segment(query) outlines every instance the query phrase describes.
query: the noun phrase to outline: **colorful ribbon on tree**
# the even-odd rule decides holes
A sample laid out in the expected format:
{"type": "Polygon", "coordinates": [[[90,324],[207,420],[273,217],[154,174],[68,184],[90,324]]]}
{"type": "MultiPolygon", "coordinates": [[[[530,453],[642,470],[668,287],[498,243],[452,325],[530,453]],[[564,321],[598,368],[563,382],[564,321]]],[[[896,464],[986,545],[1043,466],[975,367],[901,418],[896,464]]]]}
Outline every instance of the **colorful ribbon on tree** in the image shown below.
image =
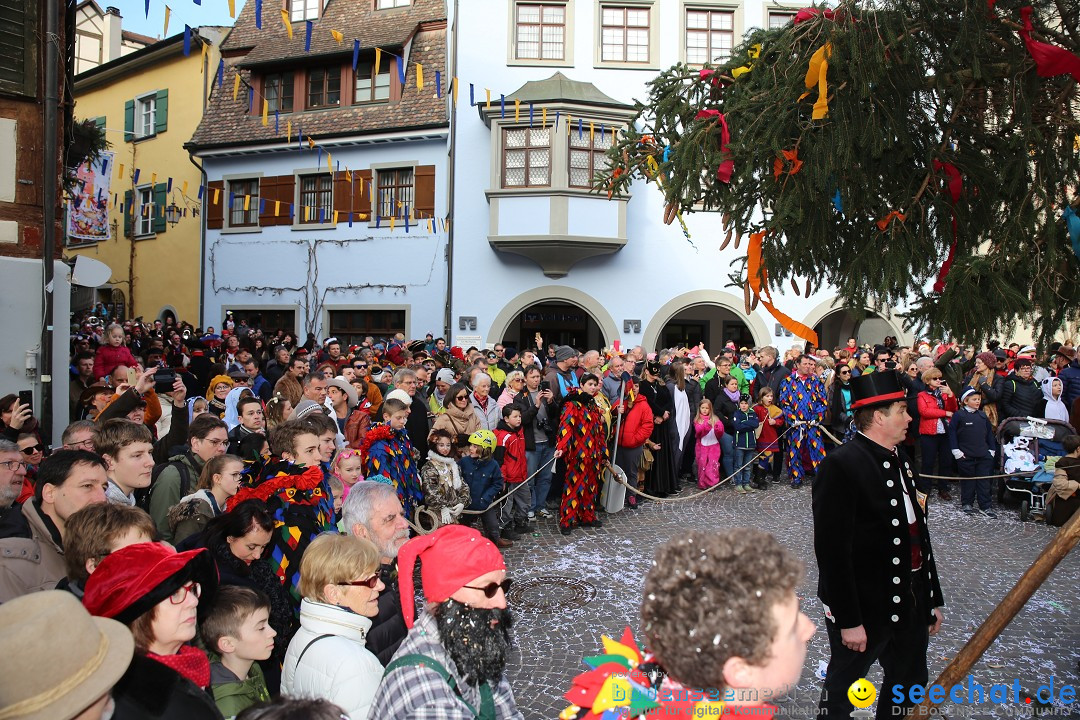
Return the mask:
{"type": "Polygon", "coordinates": [[[1030,6],[1024,6],[1020,11],[1023,26],[1019,32],[1029,52],[1036,64],[1037,74],[1041,77],[1047,78],[1065,74],[1070,74],[1076,81],[1080,83],[1080,57],[1064,49],[1051,44],[1036,41],[1031,38],[1031,32],[1034,28],[1030,17],[1034,9],[1030,6]]]}
{"type": "MultiPolygon", "coordinates": [[[[811,57],[805,78],[804,83],[808,91],[812,89],[816,83],[818,87],[818,98],[813,106],[812,115],[813,120],[825,119],[828,115],[828,90],[827,79],[828,59],[831,55],[832,48],[831,43],[827,42],[822,47],[818,48],[811,57]]],[[[800,95],[800,100],[806,97],[811,93],[807,92],[800,95]]]]}
{"type": "Polygon", "coordinates": [[[1066,206],[1063,212],[1063,218],[1075,254],[1080,260],[1080,216],[1070,206],[1066,206]]]}
{"type": "Polygon", "coordinates": [[[761,44],[754,44],[747,50],[748,62],[741,66],[731,69],[731,76],[736,79],[745,74],[751,72],[755,60],[760,56],[761,44]]]}
{"type": "Polygon", "coordinates": [[[961,196],[963,186],[962,177],[959,171],[953,164],[935,159],[933,163],[934,172],[940,172],[944,171],[948,179],[946,185],[951,201],[951,222],[953,239],[946,259],[939,271],[932,290],[937,293],[943,292],[948,274],[954,261],[957,243],[957,223],[955,207],[961,196]]]}
{"type": "Polygon", "coordinates": [[[731,178],[734,168],[733,160],[728,157],[728,145],[730,141],[730,132],[724,114],[714,109],[700,110],[695,117],[695,120],[714,119],[720,123],[721,135],[720,150],[726,159],[720,164],[717,170],[717,177],[720,181],[730,184],[731,178]]]}
{"type": "Polygon", "coordinates": [[[793,319],[776,308],[772,301],[771,293],[768,286],[767,272],[762,259],[762,245],[766,232],[750,233],[749,245],[747,251],[747,264],[748,282],[753,293],[758,296],[762,304],[781,325],[793,334],[810,342],[817,348],[819,341],[817,333],[811,328],[793,319]]]}
{"type": "Polygon", "coordinates": [[[878,228],[881,232],[885,232],[888,228],[893,219],[897,219],[901,222],[905,222],[906,216],[902,213],[894,210],[889,212],[886,216],[876,222],[878,228]]]}
{"type": "Polygon", "coordinates": [[[782,150],[782,157],[775,158],[774,162],[773,171],[774,179],[777,181],[784,172],[785,160],[789,165],[787,172],[788,175],[793,175],[799,173],[804,162],[798,158],[798,148],[790,150],[782,150]]]}

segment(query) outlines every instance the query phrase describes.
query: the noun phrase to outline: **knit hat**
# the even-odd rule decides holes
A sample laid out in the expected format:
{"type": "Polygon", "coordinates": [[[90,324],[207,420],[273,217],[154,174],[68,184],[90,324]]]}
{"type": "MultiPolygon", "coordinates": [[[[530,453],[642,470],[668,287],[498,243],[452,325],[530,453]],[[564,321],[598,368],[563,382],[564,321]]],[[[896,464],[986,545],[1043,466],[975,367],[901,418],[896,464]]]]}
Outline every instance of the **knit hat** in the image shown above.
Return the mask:
{"type": "Polygon", "coordinates": [[[987,351],[977,353],[976,358],[982,361],[987,367],[992,368],[996,365],[997,359],[993,352],[987,351]]]}
{"type": "MultiPolygon", "coordinates": [[[[433,533],[412,538],[398,551],[399,577],[412,579],[417,558],[421,560],[421,577],[424,596],[428,602],[442,603],[467,584],[492,571],[505,570],[505,562],[498,548],[474,528],[455,524],[442,526],[433,533]]],[[[399,583],[403,616],[407,627],[412,628],[415,620],[415,606],[413,582],[399,583]]]]}
{"type": "Polygon", "coordinates": [[[385,397],[386,400],[395,399],[405,404],[406,407],[410,407],[414,399],[404,390],[399,388],[396,388],[388,393],[385,397]]]}
{"type": "Polygon", "coordinates": [[[436,382],[443,382],[449,385],[455,384],[455,375],[453,370],[444,367],[437,372],[436,377],[436,382]]]}
{"type": "Polygon", "coordinates": [[[124,547],[107,555],[86,582],[83,604],[92,615],[111,618],[128,625],[189,582],[196,581],[203,586],[203,600],[211,599],[216,589],[218,579],[217,572],[209,552],[204,548],[179,553],[164,543],[146,542],[124,547]]]}
{"type": "Polygon", "coordinates": [[[555,358],[556,362],[563,362],[577,356],[579,354],[571,346],[561,345],[556,348],[555,353],[555,358]]]}
{"type": "Polygon", "coordinates": [[[214,395],[214,389],[217,384],[225,384],[232,388],[235,384],[232,378],[227,375],[217,375],[212,378],[208,386],[206,397],[211,399],[214,395]]]}
{"type": "Polygon", "coordinates": [[[0,643],[11,651],[0,662],[0,705],[3,709],[3,717],[13,720],[69,720],[77,716],[112,688],[126,671],[134,652],[134,642],[130,631],[120,623],[107,618],[93,617],[81,607],[74,595],[66,591],[51,590],[18,597],[0,606],[0,643]]]}
{"type": "Polygon", "coordinates": [[[518,356],[518,352],[516,348],[510,347],[505,347],[504,352],[504,359],[509,362],[511,362],[518,356]]]}

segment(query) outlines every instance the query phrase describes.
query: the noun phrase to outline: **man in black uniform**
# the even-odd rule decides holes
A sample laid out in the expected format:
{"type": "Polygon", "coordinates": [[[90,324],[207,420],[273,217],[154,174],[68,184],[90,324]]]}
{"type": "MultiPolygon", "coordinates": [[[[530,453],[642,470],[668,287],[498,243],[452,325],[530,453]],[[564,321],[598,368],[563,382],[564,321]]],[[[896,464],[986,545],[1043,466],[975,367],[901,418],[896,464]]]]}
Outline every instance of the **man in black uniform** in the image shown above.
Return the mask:
{"type": "Polygon", "coordinates": [[[925,496],[916,491],[917,471],[900,447],[908,426],[905,395],[895,371],[879,371],[851,379],[852,405],[857,432],[854,438],[825,457],[813,488],[814,541],[819,571],[818,595],[824,606],[831,654],[820,703],[822,717],[847,718],[853,708],[846,695],[851,683],[865,676],[876,660],[885,671],[876,716],[880,720],[893,717],[892,685],[909,687],[928,683],[926,655],[929,634],[935,634],[941,626],[943,601],[925,518],[925,496]]]}

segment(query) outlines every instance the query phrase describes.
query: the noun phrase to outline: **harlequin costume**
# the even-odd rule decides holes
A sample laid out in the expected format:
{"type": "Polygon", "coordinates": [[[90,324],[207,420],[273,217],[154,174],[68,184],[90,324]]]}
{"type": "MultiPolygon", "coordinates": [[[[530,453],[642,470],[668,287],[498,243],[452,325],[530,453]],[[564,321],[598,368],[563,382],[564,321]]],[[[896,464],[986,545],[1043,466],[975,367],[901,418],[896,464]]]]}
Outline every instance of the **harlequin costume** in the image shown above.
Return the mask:
{"type": "Polygon", "coordinates": [[[254,486],[241,488],[226,504],[226,511],[231,510],[245,500],[256,499],[264,501],[275,525],[270,542],[264,554],[291,597],[294,613],[298,613],[301,598],[298,588],[301,557],[312,540],[324,531],[336,531],[332,497],[322,467],[306,468],[283,461],[272,461],[265,466],[254,486]]]}
{"type": "Polygon", "coordinates": [[[372,426],[365,437],[360,449],[363,476],[369,479],[373,476],[384,476],[394,486],[404,509],[406,518],[412,519],[415,507],[423,504],[423,497],[418,470],[413,458],[412,445],[405,430],[394,430],[384,422],[372,426]]]}
{"type": "Polygon", "coordinates": [[[560,451],[566,466],[565,483],[559,511],[559,528],[569,528],[576,522],[587,524],[596,523],[596,504],[601,470],[609,458],[603,414],[594,397],[579,389],[571,389],[565,398],[557,435],[556,449],[560,451]]]}
{"type": "Polygon", "coordinates": [[[827,408],[827,398],[823,382],[816,376],[803,376],[793,373],[783,380],[780,387],[778,403],[784,413],[785,422],[790,428],[787,444],[787,455],[789,476],[793,487],[802,485],[805,475],[803,456],[805,451],[815,472],[825,453],[822,433],[819,427],[799,423],[822,422],[827,408]]]}

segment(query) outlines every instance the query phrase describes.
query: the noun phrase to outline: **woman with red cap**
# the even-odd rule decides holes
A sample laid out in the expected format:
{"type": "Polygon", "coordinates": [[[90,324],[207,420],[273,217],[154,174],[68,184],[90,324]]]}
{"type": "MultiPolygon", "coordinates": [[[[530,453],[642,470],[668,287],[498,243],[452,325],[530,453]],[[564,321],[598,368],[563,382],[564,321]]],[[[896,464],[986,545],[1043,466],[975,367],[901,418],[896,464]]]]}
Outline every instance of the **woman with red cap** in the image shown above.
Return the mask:
{"type": "Polygon", "coordinates": [[[92,615],[114,619],[128,626],[135,641],[135,655],[128,670],[114,688],[115,720],[152,718],[156,720],[219,720],[221,716],[207,689],[210,683],[210,663],[203,652],[188,644],[196,635],[197,610],[201,599],[208,600],[217,588],[217,576],[209,553],[203,549],[179,553],[162,543],[137,543],[117,550],[104,558],[87,581],[83,604],[92,615]]]}

